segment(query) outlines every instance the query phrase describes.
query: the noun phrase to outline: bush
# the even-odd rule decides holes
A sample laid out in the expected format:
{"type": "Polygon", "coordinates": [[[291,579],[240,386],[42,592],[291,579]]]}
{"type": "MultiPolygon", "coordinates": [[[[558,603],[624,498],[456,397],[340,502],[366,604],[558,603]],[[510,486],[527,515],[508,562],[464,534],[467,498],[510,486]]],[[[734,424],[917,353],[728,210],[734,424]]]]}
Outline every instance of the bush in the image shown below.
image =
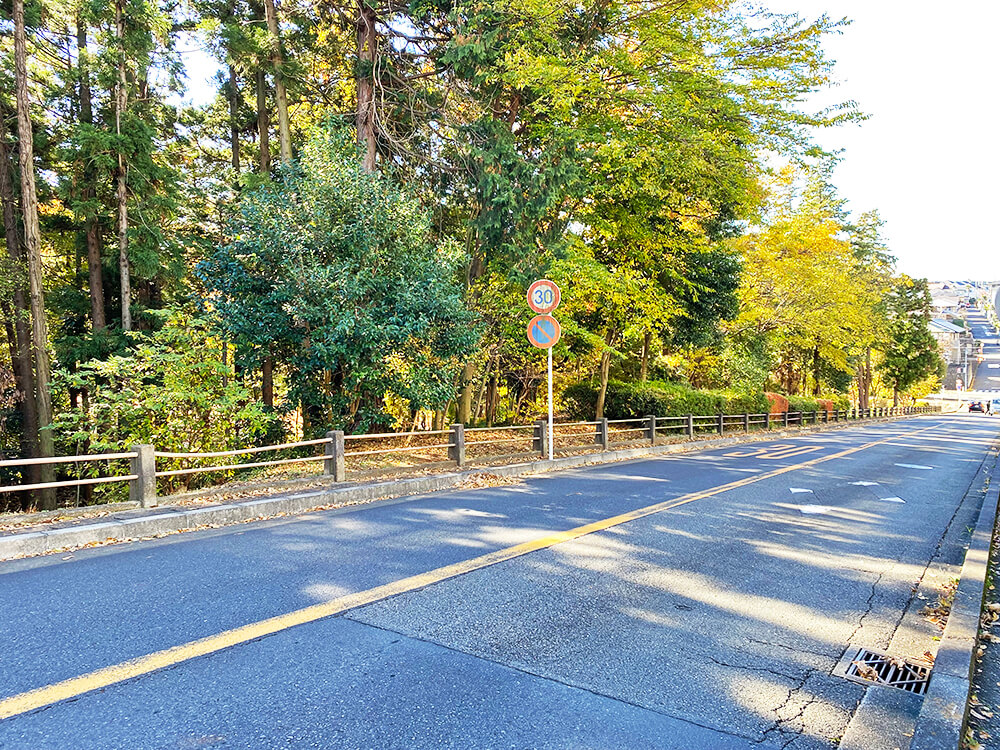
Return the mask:
{"type": "Polygon", "coordinates": [[[775,393],[765,392],[765,396],[769,402],[771,414],[780,414],[788,411],[789,399],[784,395],[775,393]]]}
{"type": "MultiPolygon", "coordinates": [[[[722,391],[696,390],[683,385],[654,381],[631,383],[612,381],[608,384],[605,402],[605,416],[610,419],[624,419],[640,417],[651,414],[658,416],[710,415],[722,412],[730,414],[763,413],[768,410],[768,402],[763,393],[755,394],[734,394],[722,391]]],[[[595,415],[598,385],[588,382],[581,382],[568,387],[562,394],[563,406],[569,417],[578,420],[591,420],[595,415]]]]}
{"type": "Polygon", "coordinates": [[[794,396],[788,396],[789,406],[789,410],[793,412],[810,412],[833,411],[835,404],[833,401],[825,399],[818,399],[810,397],[794,396]]]}

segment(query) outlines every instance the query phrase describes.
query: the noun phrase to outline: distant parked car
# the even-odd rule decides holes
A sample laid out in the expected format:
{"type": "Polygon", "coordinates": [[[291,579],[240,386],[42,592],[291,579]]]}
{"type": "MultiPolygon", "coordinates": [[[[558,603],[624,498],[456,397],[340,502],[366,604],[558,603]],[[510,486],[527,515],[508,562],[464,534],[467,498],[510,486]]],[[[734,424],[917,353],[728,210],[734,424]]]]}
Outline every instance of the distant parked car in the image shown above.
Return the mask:
{"type": "Polygon", "coordinates": [[[985,411],[984,405],[981,402],[975,401],[970,403],[968,409],[969,413],[975,412],[984,413],[985,411]]]}

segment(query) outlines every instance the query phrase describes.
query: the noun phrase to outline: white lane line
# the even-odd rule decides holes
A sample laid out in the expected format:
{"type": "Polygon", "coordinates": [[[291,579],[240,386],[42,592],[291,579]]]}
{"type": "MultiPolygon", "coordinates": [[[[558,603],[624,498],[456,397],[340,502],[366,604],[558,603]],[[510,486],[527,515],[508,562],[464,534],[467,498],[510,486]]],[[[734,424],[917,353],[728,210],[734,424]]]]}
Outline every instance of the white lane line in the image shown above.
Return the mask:
{"type": "Polygon", "coordinates": [[[868,481],[856,481],[849,484],[859,486],[878,486],[879,484],[878,482],[868,481]]]}
{"type": "Polygon", "coordinates": [[[804,514],[826,514],[832,510],[829,506],[816,505],[804,505],[799,507],[800,512],[804,514]]]}
{"type": "Polygon", "coordinates": [[[920,465],[904,463],[895,463],[896,466],[904,468],[916,469],[925,470],[931,470],[935,467],[924,465],[920,465]]]}
{"type": "Polygon", "coordinates": [[[807,493],[812,494],[814,490],[803,488],[791,487],[793,488],[789,488],[790,492],[794,494],[803,493],[807,493]]]}
{"type": "Polygon", "coordinates": [[[894,497],[890,497],[878,498],[882,501],[885,502],[902,503],[906,503],[902,498],[893,496],[894,497]]]}

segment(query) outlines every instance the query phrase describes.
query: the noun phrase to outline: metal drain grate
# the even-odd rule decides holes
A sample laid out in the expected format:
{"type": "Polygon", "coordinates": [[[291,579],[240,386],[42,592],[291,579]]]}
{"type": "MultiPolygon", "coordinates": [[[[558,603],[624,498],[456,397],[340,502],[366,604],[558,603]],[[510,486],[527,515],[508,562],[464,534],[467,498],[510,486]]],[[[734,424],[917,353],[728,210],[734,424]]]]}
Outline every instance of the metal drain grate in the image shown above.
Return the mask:
{"type": "Polygon", "coordinates": [[[866,649],[860,648],[846,666],[843,676],[860,682],[898,688],[914,693],[922,695],[926,692],[931,670],[930,666],[922,664],[910,662],[866,649]]]}

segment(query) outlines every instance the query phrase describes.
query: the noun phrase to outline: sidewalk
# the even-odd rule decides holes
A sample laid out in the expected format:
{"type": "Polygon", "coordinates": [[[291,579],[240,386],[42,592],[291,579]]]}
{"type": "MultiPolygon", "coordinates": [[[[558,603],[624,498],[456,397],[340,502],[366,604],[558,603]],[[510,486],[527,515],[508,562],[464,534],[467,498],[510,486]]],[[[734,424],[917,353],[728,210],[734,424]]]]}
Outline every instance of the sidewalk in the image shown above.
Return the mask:
{"type": "Polygon", "coordinates": [[[987,583],[980,634],[979,660],[974,670],[968,718],[963,747],[972,750],[1000,750],[1000,628],[997,624],[1000,617],[1000,591],[997,587],[1000,576],[1000,539],[995,532],[987,578],[987,583]]]}

